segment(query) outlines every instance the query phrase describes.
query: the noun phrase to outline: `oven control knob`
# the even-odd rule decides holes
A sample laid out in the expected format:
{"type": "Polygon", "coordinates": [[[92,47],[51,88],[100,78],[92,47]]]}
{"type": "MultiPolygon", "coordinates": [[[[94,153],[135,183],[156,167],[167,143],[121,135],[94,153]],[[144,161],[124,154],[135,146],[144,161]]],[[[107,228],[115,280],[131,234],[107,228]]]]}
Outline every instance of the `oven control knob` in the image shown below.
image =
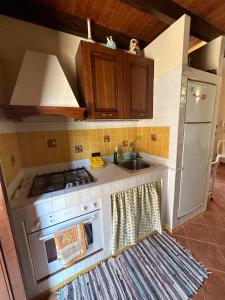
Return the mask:
{"type": "Polygon", "coordinates": [[[87,210],[88,207],[87,206],[83,206],[81,210],[82,212],[83,210],[83,212],[87,210]]]}

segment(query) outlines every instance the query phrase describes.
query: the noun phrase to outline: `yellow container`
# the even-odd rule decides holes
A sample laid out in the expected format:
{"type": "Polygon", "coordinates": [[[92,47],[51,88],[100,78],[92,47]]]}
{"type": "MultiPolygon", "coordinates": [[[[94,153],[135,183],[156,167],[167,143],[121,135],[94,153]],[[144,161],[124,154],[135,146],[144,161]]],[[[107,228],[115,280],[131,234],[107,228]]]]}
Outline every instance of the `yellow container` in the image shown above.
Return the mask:
{"type": "Polygon", "coordinates": [[[99,156],[95,157],[92,157],[90,158],[91,166],[92,169],[100,169],[104,167],[104,163],[103,159],[99,156]]]}

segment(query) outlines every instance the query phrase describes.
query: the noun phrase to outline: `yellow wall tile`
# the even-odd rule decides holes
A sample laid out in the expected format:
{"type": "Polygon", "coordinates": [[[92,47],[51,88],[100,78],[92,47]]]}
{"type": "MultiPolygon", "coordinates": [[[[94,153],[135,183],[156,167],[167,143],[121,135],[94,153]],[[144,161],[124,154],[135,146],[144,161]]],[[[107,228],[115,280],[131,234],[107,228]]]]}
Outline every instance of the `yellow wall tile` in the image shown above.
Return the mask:
{"type": "Polygon", "coordinates": [[[5,134],[0,134],[0,161],[2,168],[5,180],[7,185],[9,185],[13,179],[18,173],[21,170],[22,166],[22,162],[20,154],[18,141],[16,133],[7,133],[5,134]],[[12,165],[11,159],[11,155],[15,157],[15,165],[12,165]]]}
{"type": "Polygon", "coordinates": [[[60,131],[36,132],[1,134],[0,135],[0,160],[2,164],[4,174],[7,184],[9,184],[22,167],[29,167],[54,163],[64,162],[78,159],[89,158],[92,152],[99,152],[103,155],[113,154],[115,147],[120,147],[123,153],[129,151],[129,146],[131,142],[135,142],[135,147],[137,151],[143,151],[150,154],[168,158],[169,154],[169,144],[170,128],[166,126],[161,127],[145,127],[93,129],[60,131]],[[53,139],[54,137],[57,141],[57,147],[48,148],[47,143],[47,139],[53,139]],[[83,153],[75,153],[75,145],[83,145],[83,153]],[[12,167],[10,157],[15,154],[16,162],[16,166],[12,167]],[[109,144],[104,142],[104,135],[110,135],[110,140],[109,144]],[[151,133],[157,134],[157,141],[151,141],[151,133]],[[128,141],[128,147],[122,147],[122,141],[128,141]]]}

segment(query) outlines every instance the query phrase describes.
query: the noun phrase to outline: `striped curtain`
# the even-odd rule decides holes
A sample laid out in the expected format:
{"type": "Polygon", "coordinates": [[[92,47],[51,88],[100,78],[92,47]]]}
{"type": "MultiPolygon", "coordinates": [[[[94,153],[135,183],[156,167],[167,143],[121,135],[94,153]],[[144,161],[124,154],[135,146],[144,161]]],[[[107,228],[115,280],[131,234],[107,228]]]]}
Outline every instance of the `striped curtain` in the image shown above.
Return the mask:
{"type": "Polygon", "coordinates": [[[128,189],[124,191],[115,193],[111,195],[112,207],[112,247],[113,253],[129,245],[132,245],[136,243],[138,239],[155,230],[161,233],[162,229],[160,217],[160,209],[161,187],[161,180],[152,182],[128,189]]]}

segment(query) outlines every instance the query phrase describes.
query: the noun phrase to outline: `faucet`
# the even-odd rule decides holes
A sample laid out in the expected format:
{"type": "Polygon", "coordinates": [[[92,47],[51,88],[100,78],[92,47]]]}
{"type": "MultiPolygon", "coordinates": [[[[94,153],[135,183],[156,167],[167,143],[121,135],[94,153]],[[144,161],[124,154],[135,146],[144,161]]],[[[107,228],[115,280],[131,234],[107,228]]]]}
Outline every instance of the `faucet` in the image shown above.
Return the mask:
{"type": "Polygon", "coordinates": [[[134,142],[131,142],[130,145],[130,149],[131,159],[136,160],[137,160],[137,159],[139,156],[137,152],[135,150],[134,152],[135,146],[134,142]]]}

